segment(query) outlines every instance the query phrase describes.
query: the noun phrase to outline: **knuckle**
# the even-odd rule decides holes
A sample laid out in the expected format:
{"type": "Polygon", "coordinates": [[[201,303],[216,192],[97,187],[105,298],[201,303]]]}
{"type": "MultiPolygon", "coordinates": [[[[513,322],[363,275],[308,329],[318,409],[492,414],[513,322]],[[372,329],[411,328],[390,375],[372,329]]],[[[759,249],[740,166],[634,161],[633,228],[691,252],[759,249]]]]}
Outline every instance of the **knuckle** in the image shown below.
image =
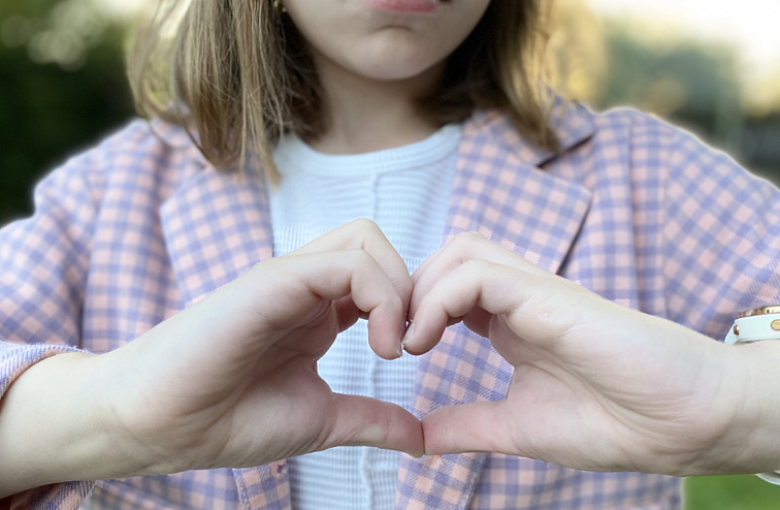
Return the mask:
{"type": "Polygon", "coordinates": [[[469,271],[485,271],[491,268],[493,265],[492,263],[484,259],[475,258],[467,261],[462,264],[463,269],[469,271]]]}
{"type": "Polygon", "coordinates": [[[456,235],[451,242],[451,245],[458,251],[467,252],[475,246],[487,241],[482,235],[476,232],[471,231],[469,232],[464,232],[456,235]]]}
{"type": "Polygon", "coordinates": [[[482,235],[473,231],[469,231],[471,232],[466,232],[462,235],[465,241],[470,244],[485,243],[489,241],[482,235]]]}
{"type": "Polygon", "coordinates": [[[403,279],[400,283],[400,291],[406,296],[411,296],[414,290],[414,283],[410,277],[403,279]]]}
{"type": "Polygon", "coordinates": [[[381,246],[381,240],[386,239],[384,234],[379,226],[372,220],[365,218],[357,218],[344,226],[344,241],[351,246],[359,246],[362,248],[369,248],[376,245],[378,241],[381,246]]]}
{"type": "Polygon", "coordinates": [[[382,231],[375,222],[367,218],[360,218],[352,221],[349,225],[353,228],[358,232],[369,234],[374,234],[382,231]]]}
{"type": "Polygon", "coordinates": [[[354,260],[353,263],[357,265],[364,266],[375,262],[373,258],[366,250],[361,248],[351,250],[347,251],[354,260]]]}
{"type": "Polygon", "coordinates": [[[396,295],[394,296],[393,296],[391,300],[391,304],[394,310],[395,311],[400,312],[403,310],[404,306],[402,301],[400,297],[396,295]]]}

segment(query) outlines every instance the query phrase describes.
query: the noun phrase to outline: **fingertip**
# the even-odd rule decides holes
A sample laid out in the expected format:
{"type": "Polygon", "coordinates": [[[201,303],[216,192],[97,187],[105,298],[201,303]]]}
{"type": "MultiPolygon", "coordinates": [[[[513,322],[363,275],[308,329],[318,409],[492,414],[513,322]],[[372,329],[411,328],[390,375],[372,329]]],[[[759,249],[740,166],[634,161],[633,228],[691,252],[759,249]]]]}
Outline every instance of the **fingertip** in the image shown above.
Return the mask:
{"type": "Polygon", "coordinates": [[[446,319],[442,320],[433,319],[429,313],[421,314],[420,319],[411,321],[402,341],[402,346],[404,350],[410,354],[417,356],[425,354],[435,347],[441,338],[447,325],[446,319]]]}
{"type": "Polygon", "coordinates": [[[389,360],[397,359],[403,355],[403,351],[401,343],[406,326],[406,322],[399,299],[397,303],[389,302],[381,305],[370,312],[368,322],[368,339],[371,349],[379,356],[384,359],[389,360]]]}
{"type": "Polygon", "coordinates": [[[408,310],[410,306],[414,291],[414,283],[408,273],[404,272],[403,275],[403,280],[400,284],[399,295],[402,301],[402,305],[404,310],[408,310]]]}
{"type": "Polygon", "coordinates": [[[411,333],[407,332],[402,340],[401,345],[402,349],[407,353],[414,356],[418,356],[424,354],[424,352],[416,348],[411,333]]]}
{"type": "Polygon", "coordinates": [[[425,440],[425,455],[439,455],[453,453],[461,453],[453,449],[454,445],[447,445],[443,439],[451,434],[445,432],[446,428],[446,419],[442,420],[441,416],[443,409],[437,409],[422,418],[421,422],[423,433],[425,440]]]}
{"type": "MultiPolygon", "coordinates": [[[[365,408],[369,415],[363,415],[364,427],[353,444],[358,444],[403,452],[415,456],[422,456],[425,452],[425,447],[422,424],[416,417],[403,408],[394,404],[368,399],[363,402],[371,402],[373,409],[365,408]]],[[[356,415],[352,415],[353,422],[356,415]]]]}
{"type": "Polygon", "coordinates": [[[512,449],[509,445],[510,440],[500,417],[496,412],[503,402],[478,402],[442,407],[425,416],[421,421],[425,440],[425,455],[439,455],[468,452],[491,451],[502,453],[510,453],[512,449]]]}
{"type": "Polygon", "coordinates": [[[421,448],[414,450],[416,451],[403,451],[403,453],[406,453],[416,459],[420,459],[426,455],[425,453],[424,446],[419,447],[421,448]]]}
{"type": "Polygon", "coordinates": [[[414,333],[415,327],[414,320],[409,320],[406,329],[403,336],[401,340],[401,345],[405,348],[410,341],[412,341],[414,333]]]}
{"type": "Polygon", "coordinates": [[[422,458],[425,454],[425,444],[423,427],[421,421],[406,411],[404,410],[408,414],[412,421],[410,423],[412,433],[408,437],[409,441],[408,442],[407,447],[398,450],[410,455],[415,458],[422,458]]]}
{"type": "Polygon", "coordinates": [[[361,311],[355,306],[350,297],[346,297],[335,301],[333,305],[336,312],[339,326],[339,332],[346,330],[357,322],[359,318],[367,318],[368,315],[361,311]]]}

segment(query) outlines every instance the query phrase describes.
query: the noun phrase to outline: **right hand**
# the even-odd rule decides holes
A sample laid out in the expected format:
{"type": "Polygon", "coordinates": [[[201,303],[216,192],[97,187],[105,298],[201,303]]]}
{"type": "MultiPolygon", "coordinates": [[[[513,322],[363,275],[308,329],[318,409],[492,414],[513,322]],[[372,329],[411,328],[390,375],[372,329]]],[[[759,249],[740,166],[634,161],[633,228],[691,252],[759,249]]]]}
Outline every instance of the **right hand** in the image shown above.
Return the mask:
{"type": "Polygon", "coordinates": [[[739,348],[726,346],[676,323],[623,307],[530,263],[513,252],[474,233],[461,234],[419,266],[413,276],[414,290],[408,316],[415,322],[405,346],[411,353],[425,353],[439,341],[446,325],[462,321],[471,330],[488,339],[497,352],[515,369],[506,400],[470,403],[437,409],[423,418],[426,454],[488,451],[531,458],[586,471],[638,471],[683,476],[770,471],[777,468],[777,376],[778,342],[739,348]]]}
{"type": "Polygon", "coordinates": [[[412,291],[412,281],[403,262],[376,225],[366,220],[358,220],[338,229],[285,256],[260,262],[244,275],[120,349],[95,358],[109,364],[115,383],[106,391],[111,412],[104,422],[117,437],[120,447],[144,474],[222,467],[248,467],[340,445],[368,445],[421,455],[424,450],[421,423],[401,407],[365,397],[334,394],[317,373],[317,362],[334,342],[336,335],[364,316],[368,318],[369,344],[378,355],[388,360],[400,356],[400,343],[405,327],[405,317],[412,291]]]}

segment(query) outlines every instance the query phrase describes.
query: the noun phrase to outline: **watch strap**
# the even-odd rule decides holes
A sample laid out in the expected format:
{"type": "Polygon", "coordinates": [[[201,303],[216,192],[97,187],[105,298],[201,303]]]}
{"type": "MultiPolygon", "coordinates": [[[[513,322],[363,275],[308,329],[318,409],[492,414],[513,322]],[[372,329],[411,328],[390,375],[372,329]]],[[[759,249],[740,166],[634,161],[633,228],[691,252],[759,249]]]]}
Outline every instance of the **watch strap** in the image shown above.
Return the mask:
{"type": "MultiPolygon", "coordinates": [[[[780,305],[771,305],[763,307],[744,311],[739,313],[732,327],[725,338],[725,343],[730,345],[743,344],[766,340],[780,340],[780,305]]],[[[769,483],[780,486],[780,470],[774,472],[757,474],[756,476],[769,483]]]]}
{"type": "Polygon", "coordinates": [[[756,476],[767,482],[771,484],[780,486],[780,471],[769,473],[765,473],[757,474],[756,476]]]}
{"type": "Polygon", "coordinates": [[[774,313],[763,315],[755,315],[737,318],[725,340],[726,344],[747,343],[764,340],[780,340],[780,313],[774,313]]]}

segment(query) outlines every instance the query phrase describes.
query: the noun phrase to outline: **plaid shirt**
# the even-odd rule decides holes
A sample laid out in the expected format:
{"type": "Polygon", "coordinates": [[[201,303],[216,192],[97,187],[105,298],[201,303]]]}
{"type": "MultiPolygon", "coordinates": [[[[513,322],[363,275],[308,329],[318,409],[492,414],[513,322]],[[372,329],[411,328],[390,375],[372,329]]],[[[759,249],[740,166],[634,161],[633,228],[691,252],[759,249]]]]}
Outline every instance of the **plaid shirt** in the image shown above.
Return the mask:
{"type": "MultiPolygon", "coordinates": [[[[723,337],[737,310],[779,301],[780,230],[778,189],[744,171],[727,157],[706,147],[693,137],[634,110],[617,110],[597,115],[574,103],[552,112],[563,147],[558,155],[542,151],[519,136],[504,115],[478,112],[464,128],[443,243],[460,231],[477,231],[544,268],[567,277],[615,302],[675,321],[717,339],[723,337]]],[[[179,128],[156,121],[151,124],[138,121],[53,173],[36,187],[36,214],[0,230],[0,338],[0,396],[24,369],[48,356],[75,348],[101,353],[123,346],[179,310],[236,277],[259,261],[272,256],[272,238],[267,199],[261,177],[216,172],[179,128]]],[[[582,472],[532,460],[498,454],[476,453],[402,459],[395,502],[400,509],[679,509],[679,479],[656,475],[582,472]]],[[[284,460],[258,468],[193,471],[171,475],[57,484],[32,490],[0,502],[8,506],[55,509],[92,508],[199,508],[290,509],[290,489],[284,460]]],[[[420,361],[413,412],[419,417],[443,405],[505,398],[513,370],[491,347],[489,342],[459,325],[449,329],[440,344],[420,361]]]]}

